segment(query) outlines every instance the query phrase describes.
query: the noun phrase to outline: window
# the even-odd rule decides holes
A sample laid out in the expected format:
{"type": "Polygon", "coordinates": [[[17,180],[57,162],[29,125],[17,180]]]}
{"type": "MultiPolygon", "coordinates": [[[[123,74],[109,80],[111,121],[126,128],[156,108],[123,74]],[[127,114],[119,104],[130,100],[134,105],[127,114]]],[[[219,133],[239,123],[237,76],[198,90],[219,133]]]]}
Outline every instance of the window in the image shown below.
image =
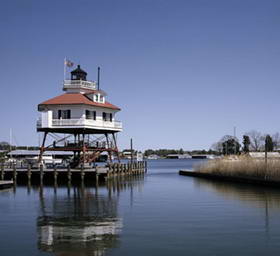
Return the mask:
{"type": "Polygon", "coordinates": [[[112,122],[112,113],[110,113],[110,122],[112,122]]]}
{"type": "Polygon", "coordinates": [[[107,115],[104,111],[103,114],[103,121],[107,121],[107,115]]]}
{"type": "Polygon", "coordinates": [[[102,95],[100,95],[100,102],[103,103],[104,101],[104,96],[102,95]]]}
{"type": "Polygon", "coordinates": [[[98,102],[98,94],[95,94],[94,97],[94,101],[98,102]]]}
{"type": "Polygon", "coordinates": [[[92,111],[86,110],[86,119],[91,119],[90,116],[90,112],[92,111]]]}
{"type": "Polygon", "coordinates": [[[96,111],[94,111],[86,110],[86,119],[89,119],[96,120],[96,111]]]}
{"type": "Polygon", "coordinates": [[[71,119],[71,110],[58,110],[58,119],[71,119]]]}

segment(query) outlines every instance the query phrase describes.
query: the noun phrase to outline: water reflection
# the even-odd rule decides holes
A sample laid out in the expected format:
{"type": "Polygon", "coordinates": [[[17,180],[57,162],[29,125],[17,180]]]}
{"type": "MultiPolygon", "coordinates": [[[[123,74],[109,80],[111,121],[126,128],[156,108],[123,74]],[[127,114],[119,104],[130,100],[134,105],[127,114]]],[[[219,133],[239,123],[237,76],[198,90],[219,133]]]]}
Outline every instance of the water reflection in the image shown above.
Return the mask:
{"type": "Polygon", "coordinates": [[[259,208],[263,213],[263,218],[264,228],[266,235],[266,239],[269,240],[270,238],[270,210],[280,210],[280,193],[279,189],[262,186],[253,185],[247,184],[239,184],[227,182],[205,180],[201,179],[197,179],[195,182],[197,186],[202,186],[216,192],[220,195],[227,199],[232,199],[237,200],[242,203],[248,205],[259,208]]]}
{"type": "Polygon", "coordinates": [[[39,217],[37,218],[38,238],[38,247],[41,251],[54,253],[54,255],[83,256],[100,256],[106,254],[107,249],[119,247],[120,241],[120,235],[122,227],[122,219],[118,215],[118,208],[119,194],[123,191],[128,189],[132,190],[143,186],[143,179],[136,178],[128,180],[116,179],[108,182],[102,186],[87,187],[82,184],[78,187],[70,187],[64,188],[66,193],[60,193],[63,188],[55,187],[51,195],[45,195],[44,187],[39,188],[40,207],[39,212],[39,217]]]}
{"type": "Polygon", "coordinates": [[[240,184],[228,182],[214,181],[205,180],[201,179],[195,179],[195,185],[210,189],[216,192],[220,195],[227,199],[236,199],[243,203],[252,205],[253,206],[261,208],[267,207],[276,209],[280,208],[280,191],[279,189],[262,186],[253,185],[247,184],[240,184]]]}

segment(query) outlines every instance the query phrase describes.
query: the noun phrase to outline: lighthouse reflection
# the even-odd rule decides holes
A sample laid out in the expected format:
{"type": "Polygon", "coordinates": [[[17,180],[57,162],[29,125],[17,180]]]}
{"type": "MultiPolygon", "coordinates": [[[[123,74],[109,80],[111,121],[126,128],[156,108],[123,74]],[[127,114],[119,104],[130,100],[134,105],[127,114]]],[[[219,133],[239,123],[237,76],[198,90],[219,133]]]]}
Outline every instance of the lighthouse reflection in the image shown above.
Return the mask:
{"type": "Polygon", "coordinates": [[[38,247],[41,251],[48,252],[61,256],[97,256],[105,255],[108,249],[119,247],[120,243],[120,234],[123,226],[122,219],[118,215],[118,209],[119,193],[123,190],[132,189],[136,185],[142,184],[142,181],[135,182],[133,181],[107,183],[107,186],[101,187],[72,187],[70,194],[64,191],[62,187],[57,193],[53,193],[52,197],[43,195],[48,191],[40,192],[40,214],[37,219],[38,237],[38,247]]]}

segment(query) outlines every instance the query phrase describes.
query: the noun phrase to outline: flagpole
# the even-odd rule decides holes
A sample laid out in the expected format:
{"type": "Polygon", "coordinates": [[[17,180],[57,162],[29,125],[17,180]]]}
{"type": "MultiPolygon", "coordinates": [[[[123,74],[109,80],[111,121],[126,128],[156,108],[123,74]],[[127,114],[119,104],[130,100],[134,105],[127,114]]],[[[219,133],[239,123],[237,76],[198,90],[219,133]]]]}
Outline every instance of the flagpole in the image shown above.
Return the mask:
{"type": "Polygon", "coordinates": [[[66,80],[66,56],[64,59],[64,80],[66,80]]]}

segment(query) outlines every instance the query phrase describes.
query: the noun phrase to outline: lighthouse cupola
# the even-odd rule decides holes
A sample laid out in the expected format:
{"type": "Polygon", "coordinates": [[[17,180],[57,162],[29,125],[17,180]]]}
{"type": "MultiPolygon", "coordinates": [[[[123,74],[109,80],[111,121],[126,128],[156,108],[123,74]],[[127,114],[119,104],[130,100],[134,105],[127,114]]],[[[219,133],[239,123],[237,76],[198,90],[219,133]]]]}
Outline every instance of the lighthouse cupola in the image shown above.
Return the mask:
{"type": "Polygon", "coordinates": [[[80,68],[80,65],[77,65],[77,68],[71,72],[71,80],[82,80],[86,81],[87,76],[87,72],[86,72],[80,68]]]}
{"type": "Polygon", "coordinates": [[[69,80],[64,80],[63,90],[67,92],[68,93],[88,93],[93,90],[96,90],[97,88],[96,83],[93,81],[91,81],[87,80],[87,72],[86,72],[82,69],[81,69],[80,65],[77,65],[77,68],[72,71],[71,72],[71,79],[69,80]]]}

